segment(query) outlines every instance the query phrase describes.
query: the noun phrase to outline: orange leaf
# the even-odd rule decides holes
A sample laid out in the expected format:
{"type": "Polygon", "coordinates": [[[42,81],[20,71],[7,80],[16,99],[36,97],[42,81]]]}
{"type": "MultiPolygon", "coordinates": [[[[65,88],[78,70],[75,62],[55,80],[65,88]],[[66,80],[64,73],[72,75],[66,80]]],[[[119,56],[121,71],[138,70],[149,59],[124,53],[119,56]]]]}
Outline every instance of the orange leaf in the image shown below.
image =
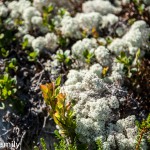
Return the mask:
{"type": "Polygon", "coordinates": [[[61,93],[59,93],[56,98],[57,98],[57,107],[59,108],[63,108],[65,100],[65,95],[61,93]]]}
{"type": "Polygon", "coordinates": [[[97,33],[96,28],[93,27],[92,30],[92,34],[94,38],[98,38],[99,36],[98,31],[97,33]]]}
{"type": "Polygon", "coordinates": [[[59,100],[64,100],[66,98],[65,94],[61,93],[59,93],[56,98],[59,100]]]}
{"type": "Polygon", "coordinates": [[[40,85],[40,89],[41,89],[43,93],[48,93],[48,89],[47,85],[40,85]]]}
{"type": "Polygon", "coordinates": [[[55,88],[55,84],[52,82],[53,83],[48,83],[47,85],[49,93],[50,91],[51,96],[54,95],[55,88]]]}

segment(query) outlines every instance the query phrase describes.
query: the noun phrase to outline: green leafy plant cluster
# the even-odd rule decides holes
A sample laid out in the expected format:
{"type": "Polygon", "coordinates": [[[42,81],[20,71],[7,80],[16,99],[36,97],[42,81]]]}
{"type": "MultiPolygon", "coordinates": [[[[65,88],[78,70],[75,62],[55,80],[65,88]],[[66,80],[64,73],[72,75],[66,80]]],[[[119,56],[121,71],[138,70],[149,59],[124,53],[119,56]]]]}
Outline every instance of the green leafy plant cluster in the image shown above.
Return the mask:
{"type": "Polygon", "coordinates": [[[56,55],[56,59],[61,63],[65,64],[66,66],[70,66],[72,64],[72,60],[70,56],[70,51],[64,51],[66,52],[60,51],[58,51],[56,55]]]}
{"type": "Polygon", "coordinates": [[[28,39],[23,39],[25,40],[21,43],[22,47],[23,50],[27,48],[28,46],[28,39]]]}
{"type": "Polygon", "coordinates": [[[139,61],[140,53],[140,49],[138,49],[138,51],[136,53],[135,58],[133,58],[130,56],[128,57],[125,52],[122,51],[120,54],[120,56],[116,56],[117,62],[123,64],[124,65],[124,69],[127,76],[130,78],[134,72],[137,72],[140,66],[140,59],[139,61]]]}
{"type": "Polygon", "coordinates": [[[50,19],[51,16],[54,9],[53,5],[48,6],[50,7],[44,7],[43,10],[43,25],[49,28],[50,31],[53,31],[55,27],[54,22],[53,24],[53,19],[50,19]]]}
{"type": "MultiPolygon", "coordinates": [[[[46,143],[44,139],[45,138],[40,138],[40,146],[42,150],[47,150],[46,143]]],[[[35,146],[34,145],[34,150],[39,150],[39,147],[35,146]]]]}
{"type": "Polygon", "coordinates": [[[96,142],[97,148],[97,150],[103,150],[103,145],[101,140],[99,138],[96,142]]]}
{"type": "Polygon", "coordinates": [[[68,144],[66,143],[66,139],[59,134],[58,130],[55,130],[55,134],[57,138],[59,141],[58,145],[57,143],[54,143],[54,146],[55,150],[79,150],[77,148],[77,144],[75,142],[71,144],[70,143],[68,144]]]}
{"type": "Polygon", "coordinates": [[[85,61],[87,64],[91,64],[93,59],[94,59],[94,55],[95,57],[94,53],[87,51],[89,50],[84,50],[83,53],[84,59],[85,57],[85,61]]]}
{"type": "Polygon", "coordinates": [[[16,79],[15,78],[11,78],[8,73],[4,73],[6,74],[0,76],[0,98],[1,100],[5,100],[10,96],[14,94],[17,90],[15,86],[16,82],[16,79]]]}
{"type": "MultiPolygon", "coordinates": [[[[55,150],[89,150],[88,145],[88,144],[77,143],[77,140],[73,141],[75,142],[71,144],[69,143],[68,145],[64,137],[61,136],[57,130],[56,129],[55,134],[56,136],[59,141],[59,143],[55,143],[54,146],[55,150]]],[[[103,150],[103,145],[100,139],[98,139],[95,144],[96,144],[96,145],[95,149],[93,146],[93,150],[103,150]]]]}
{"type": "Polygon", "coordinates": [[[138,11],[141,16],[144,12],[145,6],[145,5],[142,0],[132,0],[138,11]]]}
{"type": "MultiPolygon", "coordinates": [[[[4,24],[4,21],[1,17],[0,20],[0,55],[4,57],[4,58],[8,56],[9,54],[9,49],[11,46],[13,42],[14,46],[16,43],[15,44],[16,40],[15,33],[16,33],[16,29],[10,29],[12,30],[6,29],[6,28],[4,24]]],[[[5,24],[7,22],[6,20],[5,24]]]]}
{"type": "MultiPolygon", "coordinates": [[[[88,145],[86,144],[81,144],[77,143],[77,140],[76,140],[72,143],[67,143],[66,138],[61,135],[58,130],[55,130],[54,133],[56,137],[59,141],[58,143],[54,143],[54,149],[57,150],[88,150],[88,145]]],[[[45,138],[40,138],[40,145],[38,146],[34,146],[34,150],[40,150],[42,147],[42,150],[48,150],[48,148],[44,139],[45,138]]],[[[103,145],[100,139],[99,138],[96,142],[96,147],[95,149],[93,148],[95,150],[103,150],[103,145]]]]}
{"type": "Polygon", "coordinates": [[[44,99],[46,103],[49,107],[49,113],[50,115],[54,120],[56,124],[57,125],[59,126],[61,133],[62,136],[65,136],[70,140],[70,144],[73,140],[74,142],[75,134],[75,130],[76,124],[74,116],[74,113],[71,108],[71,103],[66,103],[66,95],[60,92],[60,85],[61,79],[62,78],[58,77],[55,82],[44,84],[46,85],[41,85],[40,87],[42,91],[44,99]]]}
{"type": "Polygon", "coordinates": [[[18,68],[17,63],[17,62],[16,58],[14,58],[10,59],[9,61],[7,61],[5,66],[6,66],[5,68],[5,72],[9,72],[10,70],[14,70],[16,72],[18,68]]]}

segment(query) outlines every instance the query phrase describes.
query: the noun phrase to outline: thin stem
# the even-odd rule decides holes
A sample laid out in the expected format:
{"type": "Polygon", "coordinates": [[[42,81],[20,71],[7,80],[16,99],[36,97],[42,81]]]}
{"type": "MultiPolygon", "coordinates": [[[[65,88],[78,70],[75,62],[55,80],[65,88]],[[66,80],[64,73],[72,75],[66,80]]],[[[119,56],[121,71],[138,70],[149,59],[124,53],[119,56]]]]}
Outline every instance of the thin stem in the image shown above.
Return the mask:
{"type": "Polygon", "coordinates": [[[141,142],[142,139],[144,135],[147,131],[147,128],[143,128],[141,132],[140,131],[140,136],[137,143],[135,150],[139,150],[141,142]]]}

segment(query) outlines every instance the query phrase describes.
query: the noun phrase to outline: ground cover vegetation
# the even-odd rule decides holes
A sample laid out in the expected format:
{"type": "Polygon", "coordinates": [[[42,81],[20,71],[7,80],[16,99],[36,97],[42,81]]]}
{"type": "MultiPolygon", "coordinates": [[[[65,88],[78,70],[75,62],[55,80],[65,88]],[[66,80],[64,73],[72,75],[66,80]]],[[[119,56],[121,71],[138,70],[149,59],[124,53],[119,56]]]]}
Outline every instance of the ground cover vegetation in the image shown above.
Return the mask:
{"type": "Polygon", "coordinates": [[[12,142],[14,141],[19,144],[19,149],[24,150],[128,150],[150,150],[150,38],[150,0],[42,0],[2,0],[0,3],[0,143],[12,142]]]}

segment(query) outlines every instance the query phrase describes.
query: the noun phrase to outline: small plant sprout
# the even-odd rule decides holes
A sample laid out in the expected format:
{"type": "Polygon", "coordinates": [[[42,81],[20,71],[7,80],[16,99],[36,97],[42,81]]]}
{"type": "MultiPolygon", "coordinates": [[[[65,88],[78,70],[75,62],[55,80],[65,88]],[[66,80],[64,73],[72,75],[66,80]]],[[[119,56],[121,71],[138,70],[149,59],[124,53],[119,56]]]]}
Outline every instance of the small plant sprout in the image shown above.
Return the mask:
{"type": "Polygon", "coordinates": [[[28,60],[31,61],[36,61],[37,58],[39,54],[39,52],[35,51],[31,52],[28,52],[28,60]]]}
{"type": "Polygon", "coordinates": [[[10,69],[15,71],[16,72],[18,68],[17,63],[17,62],[16,58],[12,58],[11,60],[6,63],[5,71],[8,72],[9,72],[10,69]]]}
{"type": "Polygon", "coordinates": [[[101,139],[99,139],[96,141],[97,149],[98,150],[103,150],[103,145],[101,139]]]}
{"type": "Polygon", "coordinates": [[[68,66],[69,66],[73,63],[72,62],[70,55],[70,51],[68,50],[67,49],[64,53],[61,49],[60,51],[58,51],[56,55],[56,59],[61,63],[63,63],[68,66]]]}
{"type": "Polygon", "coordinates": [[[28,39],[26,38],[22,43],[22,48],[23,50],[27,48],[28,46],[28,39]]]}
{"type": "Polygon", "coordinates": [[[94,58],[94,53],[92,52],[87,51],[89,50],[85,50],[84,52],[83,50],[83,55],[85,59],[85,61],[87,64],[91,64],[91,63],[94,58]]]}
{"type": "Polygon", "coordinates": [[[130,78],[134,72],[137,72],[139,68],[140,64],[139,58],[140,56],[140,49],[138,49],[135,55],[135,58],[132,58],[130,55],[129,57],[125,54],[126,53],[122,51],[120,54],[120,56],[116,56],[117,62],[123,64],[124,66],[125,71],[128,77],[130,78]]]}

